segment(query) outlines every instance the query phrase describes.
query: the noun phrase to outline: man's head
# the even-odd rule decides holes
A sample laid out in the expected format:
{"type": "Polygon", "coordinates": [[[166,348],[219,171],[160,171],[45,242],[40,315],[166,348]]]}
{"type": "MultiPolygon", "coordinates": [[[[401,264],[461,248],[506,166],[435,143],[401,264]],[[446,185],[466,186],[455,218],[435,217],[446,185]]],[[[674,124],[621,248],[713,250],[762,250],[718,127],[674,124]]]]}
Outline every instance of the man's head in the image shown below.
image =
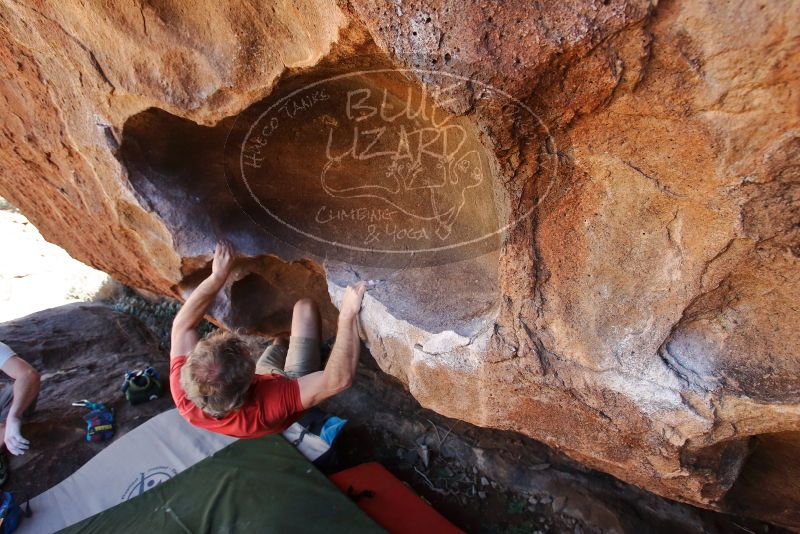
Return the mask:
{"type": "Polygon", "coordinates": [[[180,381],[188,399],[210,416],[219,418],[240,407],[244,402],[255,373],[255,363],[248,344],[236,334],[219,330],[199,342],[189,356],[181,370],[180,381]]]}

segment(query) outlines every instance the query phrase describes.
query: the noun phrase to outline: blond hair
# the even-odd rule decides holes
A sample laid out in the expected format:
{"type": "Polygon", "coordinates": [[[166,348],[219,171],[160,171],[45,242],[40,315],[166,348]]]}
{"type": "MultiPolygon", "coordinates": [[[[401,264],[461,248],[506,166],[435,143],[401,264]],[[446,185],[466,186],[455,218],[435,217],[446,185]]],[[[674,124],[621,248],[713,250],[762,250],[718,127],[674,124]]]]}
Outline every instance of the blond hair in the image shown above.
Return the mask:
{"type": "Polygon", "coordinates": [[[245,401],[255,374],[255,363],[248,343],[235,333],[219,330],[202,339],[192,351],[181,370],[180,381],[188,399],[210,416],[220,418],[241,407],[245,401]]]}

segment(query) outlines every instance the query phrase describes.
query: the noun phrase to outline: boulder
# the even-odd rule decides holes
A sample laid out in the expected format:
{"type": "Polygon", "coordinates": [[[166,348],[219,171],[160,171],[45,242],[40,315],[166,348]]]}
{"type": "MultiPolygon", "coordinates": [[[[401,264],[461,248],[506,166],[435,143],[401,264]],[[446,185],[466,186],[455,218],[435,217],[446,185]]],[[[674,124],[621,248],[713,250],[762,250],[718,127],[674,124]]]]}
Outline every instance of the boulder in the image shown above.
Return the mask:
{"type": "MultiPolygon", "coordinates": [[[[41,387],[35,410],[23,425],[23,434],[31,443],[31,448],[23,456],[10,456],[10,477],[3,489],[21,492],[23,496],[32,497],[48,489],[68,476],[106,446],[110,442],[86,442],[84,416],[89,410],[71,405],[84,399],[104,403],[115,412],[116,424],[115,440],[156,414],[173,407],[167,379],[168,359],[155,338],[139,320],[101,304],[87,303],[74,303],[38,312],[22,318],[0,324],[0,340],[12,347],[18,354],[41,373],[41,387]],[[163,377],[164,390],[161,398],[135,406],[129,405],[120,391],[126,371],[142,369],[152,365],[163,377]]],[[[4,387],[11,387],[5,379],[4,387]]]]}
{"type": "Polygon", "coordinates": [[[1,6],[2,130],[0,194],[18,206],[42,232],[75,257],[142,289],[184,299],[208,270],[215,239],[228,236],[241,252],[235,272],[210,313],[216,323],[266,335],[284,328],[293,298],[311,294],[321,303],[329,332],[342,288],[354,280],[373,280],[361,318],[370,351],[382,370],[398,378],[425,407],[472,424],[522,433],[593,467],[672,499],[721,510],[740,510],[788,526],[800,527],[800,495],[783,460],[800,448],[799,314],[800,196],[800,138],[797,79],[799,14],[794,1],[729,5],[708,1],[654,4],[648,1],[455,3],[427,0],[390,4],[368,0],[241,4],[232,2],[87,7],[68,0],[57,12],[33,0],[1,6]],[[754,484],[782,489],[743,506],[754,484]]]}

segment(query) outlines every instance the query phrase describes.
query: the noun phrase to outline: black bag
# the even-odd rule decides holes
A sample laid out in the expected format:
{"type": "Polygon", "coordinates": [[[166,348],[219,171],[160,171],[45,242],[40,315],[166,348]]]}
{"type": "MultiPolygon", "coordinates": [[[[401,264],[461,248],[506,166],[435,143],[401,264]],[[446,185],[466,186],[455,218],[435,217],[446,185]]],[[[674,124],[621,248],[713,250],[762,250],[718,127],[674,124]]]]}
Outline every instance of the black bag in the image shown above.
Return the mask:
{"type": "Polygon", "coordinates": [[[162,387],[159,375],[157,371],[151,367],[147,367],[146,369],[138,371],[126,372],[122,388],[122,392],[131,405],[137,405],[148,401],[157,399],[161,395],[162,387]]]}
{"type": "Polygon", "coordinates": [[[347,421],[336,416],[327,413],[315,407],[306,411],[301,418],[281,434],[322,472],[326,474],[333,472],[337,469],[338,463],[334,447],[335,440],[339,432],[347,421]]]}

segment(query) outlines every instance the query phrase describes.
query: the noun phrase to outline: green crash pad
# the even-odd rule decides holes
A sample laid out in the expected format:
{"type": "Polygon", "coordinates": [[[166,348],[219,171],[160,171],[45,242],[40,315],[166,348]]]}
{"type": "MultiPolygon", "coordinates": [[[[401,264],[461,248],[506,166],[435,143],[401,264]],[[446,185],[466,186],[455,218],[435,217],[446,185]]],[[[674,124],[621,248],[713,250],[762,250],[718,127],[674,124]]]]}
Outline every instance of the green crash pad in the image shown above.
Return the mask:
{"type": "Polygon", "coordinates": [[[206,533],[296,532],[311,533],[364,533],[385,532],[284,439],[276,434],[260,438],[239,440],[182,472],[173,478],[140,495],[61,531],[65,533],[139,533],[146,532],[191,534],[206,533]]]}

